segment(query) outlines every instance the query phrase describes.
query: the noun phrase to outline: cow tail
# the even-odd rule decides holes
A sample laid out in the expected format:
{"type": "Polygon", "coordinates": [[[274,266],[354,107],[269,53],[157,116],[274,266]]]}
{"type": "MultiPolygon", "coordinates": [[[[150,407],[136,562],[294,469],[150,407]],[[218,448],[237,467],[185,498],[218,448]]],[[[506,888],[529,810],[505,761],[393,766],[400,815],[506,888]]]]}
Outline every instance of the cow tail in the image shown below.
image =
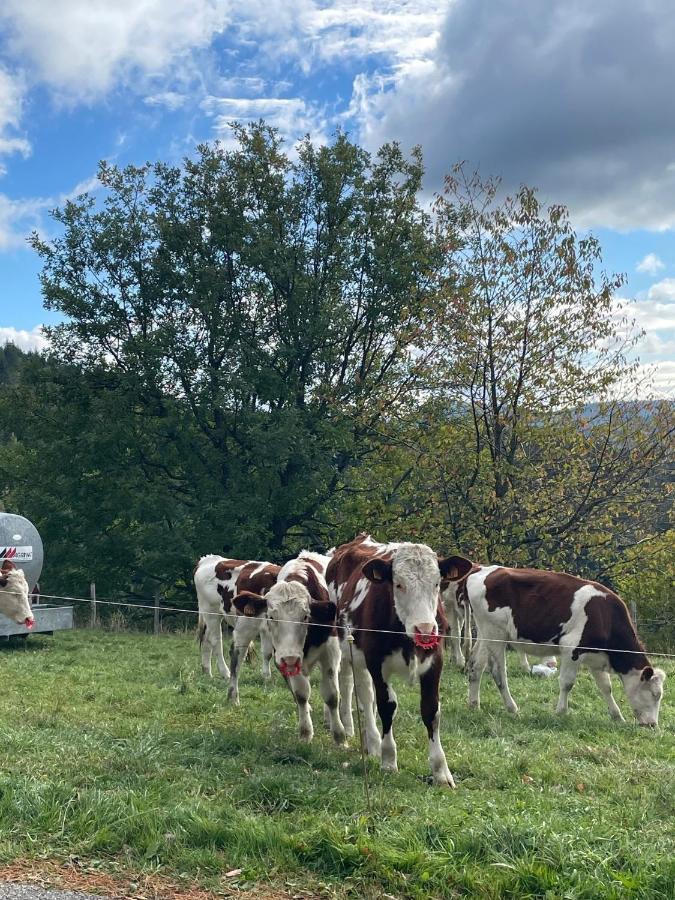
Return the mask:
{"type": "Polygon", "coordinates": [[[197,639],[201,647],[202,643],[203,644],[206,633],[207,628],[205,618],[200,612],[198,619],[197,639]]]}
{"type": "Polygon", "coordinates": [[[472,617],[471,606],[467,595],[465,601],[464,641],[463,644],[463,654],[467,663],[472,649],[472,617]]]}

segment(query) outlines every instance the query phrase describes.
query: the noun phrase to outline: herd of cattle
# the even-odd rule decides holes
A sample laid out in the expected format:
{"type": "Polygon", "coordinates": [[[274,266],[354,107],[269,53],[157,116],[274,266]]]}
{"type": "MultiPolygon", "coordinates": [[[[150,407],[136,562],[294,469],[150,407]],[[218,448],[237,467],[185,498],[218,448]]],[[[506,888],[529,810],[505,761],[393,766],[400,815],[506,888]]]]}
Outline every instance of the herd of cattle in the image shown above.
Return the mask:
{"type": "MultiPolygon", "coordinates": [[[[638,724],[656,727],[666,675],[650,665],[623,600],[603,585],[563,573],[475,564],[459,555],[440,558],[424,543],[379,543],[364,534],[324,555],[305,551],[281,567],[270,563],[229,559],[213,555],[200,558],[193,576],[198,598],[202,668],[210,675],[213,654],[222,677],[229,680],[228,698],[239,703],[239,669],[252,640],[261,637],[264,676],[269,677],[272,657],[296,700],[301,740],[313,739],[309,674],[319,666],[325,719],[337,745],[353,735],[352,698],[354,691],[363,718],[367,753],[380,759],[383,770],[397,770],[397,753],[392,726],[398,702],[390,681],[395,673],[420,683],[421,715],[428,734],[430,767],[435,784],[454,787],[441,742],[439,690],[445,639],[457,664],[464,667],[460,632],[464,626],[470,706],[479,707],[481,677],[487,666],[510,713],[519,710],[508,688],[505,651],[511,642],[524,654],[560,656],[558,713],[567,713],[568,697],[582,663],[590,670],[613,718],[624,718],[612,695],[610,672],[619,676],[638,724]],[[224,660],[221,625],[224,619],[233,629],[230,668],[224,660]],[[476,623],[476,642],[471,648],[471,615],[476,623]]],[[[34,623],[25,575],[7,559],[0,570],[0,612],[30,629],[34,623]]]]}
{"type": "Polygon", "coordinates": [[[318,665],[325,720],[337,745],[353,735],[352,698],[354,690],[364,724],[366,752],[380,759],[383,770],[397,770],[397,753],[392,726],[398,702],[390,681],[395,673],[420,683],[421,715],[428,734],[430,767],[435,785],[455,787],[441,743],[439,690],[445,639],[449,642],[454,662],[465,667],[460,634],[463,625],[470,706],[479,707],[481,677],[487,666],[510,713],[519,710],[508,688],[505,651],[511,641],[523,655],[560,656],[558,713],[567,713],[568,697],[581,664],[588,666],[613,718],[624,718],[612,695],[610,673],[618,674],[639,725],[657,726],[666,673],[650,665],[623,600],[601,584],[556,572],[478,565],[458,555],[440,559],[428,545],[403,542],[382,544],[364,534],[324,555],[305,551],[281,567],[270,563],[203,556],[195,568],[194,579],[199,605],[199,634],[203,670],[210,675],[213,654],[221,675],[229,681],[228,698],[239,704],[239,671],[251,640],[261,638],[264,676],[270,677],[272,656],[296,702],[301,740],[313,739],[309,674],[318,665]],[[223,657],[222,619],[233,628],[230,668],[223,657]],[[472,647],[470,618],[474,616],[477,638],[472,647]]]}

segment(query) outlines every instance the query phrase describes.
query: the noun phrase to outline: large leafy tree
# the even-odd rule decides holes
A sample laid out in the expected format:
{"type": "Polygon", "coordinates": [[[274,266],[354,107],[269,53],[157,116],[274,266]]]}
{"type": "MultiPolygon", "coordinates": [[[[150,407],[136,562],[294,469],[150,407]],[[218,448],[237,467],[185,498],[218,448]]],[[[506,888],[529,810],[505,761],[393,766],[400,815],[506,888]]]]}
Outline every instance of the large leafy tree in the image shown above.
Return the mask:
{"type": "Polygon", "coordinates": [[[101,197],[83,195],[53,213],[62,231],[51,241],[35,236],[32,243],[43,260],[42,284],[46,306],[63,314],[63,323],[49,330],[61,403],[74,403],[58,424],[49,459],[72,445],[71,464],[78,465],[84,496],[76,516],[98,535],[134,535],[134,541],[107,542],[113,558],[127,553],[131,566],[169,580],[188,569],[188,557],[201,550],[278,558],[305,542],[322,544],[327,529],[322,510],[343,486],[350,467],[371,454],[373,429],[385,410],[405,409],[413,400],[430,349],[421,339],[434,312],[430,302],[441,259],[428,217],[417,202],[423,173],[418,152],[406,159],[396,145],[384,146],[374,158],[339,134],[331,145],[317,148],[307,139],[291,160],[274,131],[261,124],[237,129],[233,149],[205,146],[182,166],[151,165],[121,169],[104,164],[100,167],[101,197]],[[92,485],[99,483],[106,497],[95,498],[92,485]]]}

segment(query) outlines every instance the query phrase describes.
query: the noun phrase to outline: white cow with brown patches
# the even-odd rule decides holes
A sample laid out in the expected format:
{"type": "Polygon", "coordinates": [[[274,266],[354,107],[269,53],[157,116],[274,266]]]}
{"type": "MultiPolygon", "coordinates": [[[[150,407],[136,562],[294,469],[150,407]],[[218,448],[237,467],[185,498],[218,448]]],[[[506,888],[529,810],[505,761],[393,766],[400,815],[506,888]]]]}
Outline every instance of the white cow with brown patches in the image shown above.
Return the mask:
{"type": "Polygon", "coordinates": [[[468,664],[470,705],[479,707],[481,675],[488,665],[508,712],[516,713],[518,708],[509,690],[505,661],[507,642],[514,642],[521,652],[540,657],[560,656],[560,689],[557,713],[567,713],[568,698],[581,664],[589,668],[613,718],[624,719],[613,697],[610,674],[615,673],[622,682],[628,700],[639,725],[657,726],[665,678],[664,671],[652,667],[638,638],[627,607],[615,593],[601,584],[564,573],[494,566],[474,566],[466,581],[466,590],[476,623],[478,636],[468,664]]]}
{"type": "MultiPolygon", "coordinates": [[[[200,558],[194,572],[194,581],[198,599],[199,617],[198,633],[200,641],[202,668],[206,675],[211,675],[211,659],[214,654],[219,672],[224,679],[230,679],[230,671],[223,656],[222,630],[223,620],[232,627],[237,623],[238,613],[231,602],[241,590],[251,590],[263,596],[275,582],[281,567],[271,563],[227,558],[212,554],[200,558]]],[[[261,636],[263,677],[269,678],[272,649],[267,634],[261,634],[261,626],[258,622],[251,630],[249,641],[261,636]]]]}

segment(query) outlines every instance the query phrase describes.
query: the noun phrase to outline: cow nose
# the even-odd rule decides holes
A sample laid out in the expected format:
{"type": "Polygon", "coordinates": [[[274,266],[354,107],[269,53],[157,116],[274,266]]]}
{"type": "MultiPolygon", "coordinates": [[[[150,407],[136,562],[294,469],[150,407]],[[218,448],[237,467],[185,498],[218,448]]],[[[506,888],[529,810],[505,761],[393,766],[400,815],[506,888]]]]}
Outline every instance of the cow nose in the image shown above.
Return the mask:
{"type": "Polygon", "coordinates": [[[423,635],[431,635],[435,633],[436,627],[436,623],[421,623],[416,626],[416,630],[423,635]]]}
{"type": "Polygon", "coordinates": [[[287,657],[282,657],[281,661],[284,666],[290,669],[297,668],[300,663],[300,657],[296,656],[285,656],[287,657]]]}

